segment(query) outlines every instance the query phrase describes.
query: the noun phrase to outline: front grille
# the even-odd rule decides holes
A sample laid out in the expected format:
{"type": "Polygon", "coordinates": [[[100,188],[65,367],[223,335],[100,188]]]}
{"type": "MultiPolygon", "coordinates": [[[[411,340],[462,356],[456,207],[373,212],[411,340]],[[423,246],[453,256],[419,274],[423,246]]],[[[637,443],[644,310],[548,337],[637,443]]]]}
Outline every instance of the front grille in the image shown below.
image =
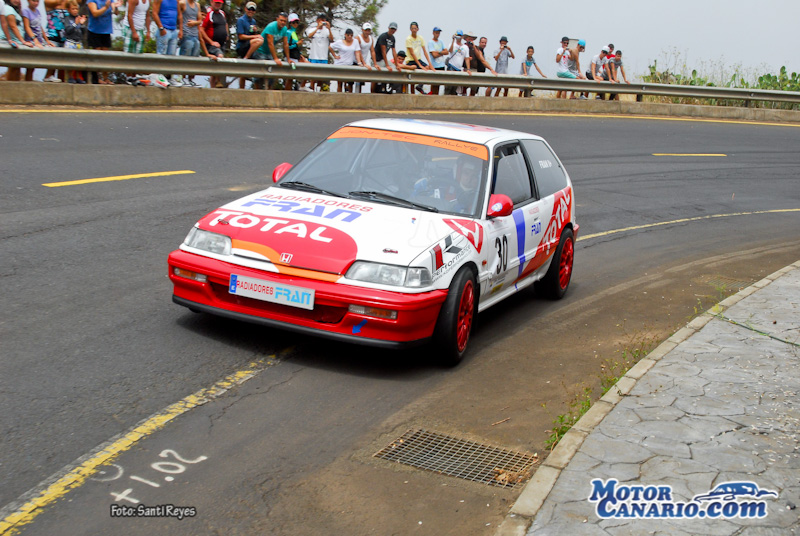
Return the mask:
{"type": "Polygon", "coordinates": [[[538,456],[508,450],[420,429],[412,429],[375,454],[374,457],[405,464],[430,471],[471,481],[504,488],[513,488],[529,479],[533,468],[538,462],[538,456]]]}
{"type": "Polygon", "coordinates": [[[313,311],[259,300],[230,293],[227,285],[209,282],[216,299],[222,302],[253,308],[266,313],[272,313],[276,315],[309,320],[321,323],[335,324],[341,322],[347,312],[347,308],[319,304],[315,304],[313,311]]]}

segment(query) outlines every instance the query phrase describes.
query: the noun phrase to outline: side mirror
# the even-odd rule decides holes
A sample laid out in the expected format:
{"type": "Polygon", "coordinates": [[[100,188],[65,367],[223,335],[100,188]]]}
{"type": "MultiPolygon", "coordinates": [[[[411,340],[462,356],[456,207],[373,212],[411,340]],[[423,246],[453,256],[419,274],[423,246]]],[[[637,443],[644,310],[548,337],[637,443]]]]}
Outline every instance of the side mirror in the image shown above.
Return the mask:
{"type": "Polygon", "coordinates": [[[292,163],[285,162],[275,167],[272,176],[273,182],[277,183],[292,167],[292,163]]]}
{"type": "Polygon", "coordinates": [[[513,211],[513,204],[511,200],[507,195],[501,194],[491,194],[489,202],[489,208],[487,212],[487,217],[490,218],[502,217],[511,215],[513,211]]]}

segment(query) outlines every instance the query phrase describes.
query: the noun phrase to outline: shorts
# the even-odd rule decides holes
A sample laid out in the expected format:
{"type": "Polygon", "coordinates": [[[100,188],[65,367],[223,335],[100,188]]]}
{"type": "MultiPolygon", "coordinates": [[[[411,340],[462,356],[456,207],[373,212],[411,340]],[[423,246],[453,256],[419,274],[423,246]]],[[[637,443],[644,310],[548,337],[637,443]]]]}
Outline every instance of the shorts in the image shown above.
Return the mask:
{"type": "Polygon", "coordinates": [[[301,56],[299,47],[292,48],[290,48],[289,51],[289,58],[295,60],[300,61],[301,56]]]}
{"type": "Polygon", "coordinates": [[[309,61],[310,63],[319,64],[328,64],[328,60],[316,59],[310,59],[309,61]]]}
{"type": "Polygon", "coordinates": [[[64,43],[64,48],[67,49],[82,49],[83,47],[82,43],[78,41],[67,39],[64,43]]]}
{"type": "Polygon", "coordinates": [[[447,70],[446,67],[437,67],[433,70],[440,71],[445,71],[447,70]]]}
{"type": "Polygon", "coordinates": [[[385,60],[380,60],[378,61],[377,61],[376,65],[381,68],[387,68],[387,65],[385,60]]]}
{"type": "Polygon", "coordinates": [[[269,51],[265,52],[260,48],[255,51],[251,57],[251,59],[260,60],[272,60],[273,58],[270,52],[269,51]]]}
{"type": "Polygon", "coordinates": [[[208,54],[209,54],[213,56],[222,57],[224,56],[224,52],[221,48],[210,45],[207,44],[207,48],[208,54]]]}
{"type": "Polygon", "coordinates": [[[557,72],[557,77],[561,78],[572,79],[578,79],[577,75],[571,72],[567,71],[568,72],[557,72]]]}
{"type": "Polygon", "coordinates": [[[123,47],[123,51],[128,53],[141,54],[143,51],[144,42],[146,33],[144,29],[136,31],[139,37],[139,42],[132,40],[132,30],[126,26],[122,26],[123,47]]]}
{"type": "Polygon", "coordinates": [[[111,45],[111,34],[99,34],[89,31],[88,30],[87,44],[90,49],[106,48],[110,49],[111,45]]]}
{"type": "Polygon", "coordinates": [[[411,66],[415,66],[419,68],[426,68],[427,64],[423,61],[421,60],[417,60],[419,61],[411,61],[407,62],[407,65],[411,66]]]}

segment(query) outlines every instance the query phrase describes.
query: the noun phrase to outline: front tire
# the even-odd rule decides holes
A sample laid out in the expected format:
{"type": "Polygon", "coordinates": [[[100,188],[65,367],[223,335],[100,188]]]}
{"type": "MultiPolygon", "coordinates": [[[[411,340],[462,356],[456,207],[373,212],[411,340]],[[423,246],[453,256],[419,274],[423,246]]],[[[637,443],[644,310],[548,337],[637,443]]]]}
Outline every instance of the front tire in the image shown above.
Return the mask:
{"type": "Polygon", "coordinates": [[[562,233],[560,240],[551,263],[546,274],[543,279],[536,284],[536,288],[545,296],[551,299],[561,299],[565,294],[569,286],[573,269],[574,253],[574,235],[571,228],[566,228],[562,233]]]}
{"type": "Polygon", "coordinates": [[[455,366],[461,362],[467,351],[477,309],[477,288],[473,272],[467,267],[463,267],[455,276],[450,286],[447,297],[439,314],[434,336],[436,345],[441,353],[441,361],[448,366],[455,366]]]}

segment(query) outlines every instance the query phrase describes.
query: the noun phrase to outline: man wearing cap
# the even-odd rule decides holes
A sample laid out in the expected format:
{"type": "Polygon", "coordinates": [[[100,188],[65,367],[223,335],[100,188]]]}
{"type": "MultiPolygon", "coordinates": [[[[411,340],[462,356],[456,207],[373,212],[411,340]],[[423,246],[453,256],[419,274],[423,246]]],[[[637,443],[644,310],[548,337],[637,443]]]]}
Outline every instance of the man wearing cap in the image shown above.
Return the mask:
{"type": "MultiPolygon", "coordinates": [[[[379,36],[376,41],[375,50],[376,66],[381,67],[385,67],[388,71],[392,71],[393,64],[399,68],[398,63],[398,56],[395,50],[395,39],[394,35],[397,30],[397,23],[391,22],[388,27],[388,30],[379,36]],[[392,55],[391,60],[389,57],[390,50],[392,55]]],[[[388,84],[381,84],[373,83],[372,90],[373,93],[383,93],[388,92],[388,84]]]]}
{"type": "MultiPolygon", "coordinates": [[[[413,65],[420,69],[428,70],[432,70],[430,57],[427,50],[424,38],[418,35],[419,26],[415,21],[410,24],[411,34],[406,38],[405,49],[407,57],[405,61],[406,65],[413,65]]],[[[425,93],[421,84],[416,84],[415,89],[420,93],[425,93]]]]}
{"type": "MultiPolygon", "coordinates": [[[[556,58],[557,70],[556,74],[558,78],[562,78],[571,79],[576,77],[569,71],[569,37],[565,36],[561,38],[561,45],[556,52],[556,58]]],[[[555,98],[567,98],[567,91],[558,90],[555,98]]]]}
{"type": "MultiPolygon", "coordinates": [[[[362,33],[355,38],[360,47],[362,63],[363,66],[370,70],[374,67],[377,71],[381,69],[377,65],[375,53],[375,40],[372,34],[372,24],[367,22],[362,25],[362,33]]],[[[362,82],[356,82],[354,92],[359,93],[361,92],[362,82]]]]}
{"type": "MultiPolygon", "coordinates": [[[[325,14],[319,14],[316,20],[316,24],[310,27],[307,31],[307,35],[310,40],[309,53],[309,59],[310,63],[319,64],[328,64],[329,58],[329,46],[335,40],[332,32],[330,23],[325,14]]],[[[327,81],[313,80],[312,85],[313,89],[319,88],[322,89],[329,85],[327,81]]]]}
{"type": "MultiPolygon", "coordinates": [[[[568,64],[569,72],[573,74],[573,78],[585,80],[586,78],[580,71],[580,65],[579,56],[581,52],[585,51],[585,46],[586,44],[584,40],[579,40],[575,47],[569,50],[569,55],[568,64]]],[[[584,99],[588,98],[581,93],[580,98],[584,99]]],[[[570,98],[574,98],[574,92],[572,92],[570,98]]]]}
{"type": "MultiPolygon", "coordinates": [[[[609,80],[609,75],[606,69],[608,61],[607,56],[609,52],[609,47],[603,47],[600,53],[594,56],[591,61],[590,68],[586,73],[587,79],[599,82],[610,80],[613,84],[613,79],[609,80]]],[[[603,98],[602,94],[598,92],[596,98],[602,100],[603,98]]],[[[584,93],[584,95],[588,95],[588,93],[584,93]]]]}
{"type": "MultiPolygon", "coordinates": [[[[441,71],[446,71],[446,58],[449,53],[444,44],[439,38],[442,30],[437,26],[433,28],[433,39],[427,43],[427,47],[431,60],[431,65],[434,70],[441,71]]],[[[431,90],[429,94],[435,95],[439,95],[439,85],[432,85],[431,90]]]]}
{"type": "MultiPolygon", "coordinates": [[[[448,50],[449,55],[446,60],[447,71],[466,71],[468,75],[472,74],[470,70],[470,54],[467,45],[463,43],[463,31],[459,30],[453,35],[451,44],[448,50]]],[[[455,95],[460,91],[456,86],[448,86],[446,89],[446,94],[451,95],[455,95]]]]}
{"type": "MultiPolygon", "coordinates": [[[[207,58],[215,59],[224,57],[224,49],[229,36],[226,15],[222,10],[223,0],[212,0],[211,5],[212,9],[207,14],[201,26],[202,30],[200,34],[204,44],[207,58]]],[[[226,81],[225,77],[210,76],[211,88],[217,88],[226,87],[226,81]]]]}
{"type": "MultiPolygon", "coordinates": [[[[506,36],[501,36],[499,44],[499,48],[495,51],[494,56],[496,63],[495,70],[497,74],[508,74],[508,69],[509,59],[515,59],[515,56],[512,50],[507,46],[508,40],[506,36]]],[[[501,88],[497,86],[494,96],[500,96],[501,88]]],[[[508,97],[508,88],[506,87],[504,91],[504,96],[508,97]]],[[[491,93],[492,91],[490,87],[487,91],[487,95],[492,97],[491,93]]]]}
{"type": "MultiPolygon", "coordinates": [[[[484,53],[484,51],[488,41],[486,37],[480,37],[479,45],[475,45],[476,33],[469,31],[464,33],[464,37],[467,42],[467,46],[470,52],[470,61],[469,65],[474,65],[477,72],[482,73],[488,69],[491,72],[496,76],[497,74],[486,59],[484,53]]],[[[480,91],[481,87],[472,87],[469,94],[476,97],[480,91]]]]}
{"type": "MultiPolygon", "coordinates": [[[[254,17],[257,7],[255,2],[250,1],[245,4],[245,13],[237,21],[237,41],[236,48],[237,56],[241,59],[249,59],[254,53],[263,43],[263,39],[258,31],[256,21],[254,17]]],[[[244,87],[243,83],[244,79],[240,78],[240,87],[244,87]]]]}

